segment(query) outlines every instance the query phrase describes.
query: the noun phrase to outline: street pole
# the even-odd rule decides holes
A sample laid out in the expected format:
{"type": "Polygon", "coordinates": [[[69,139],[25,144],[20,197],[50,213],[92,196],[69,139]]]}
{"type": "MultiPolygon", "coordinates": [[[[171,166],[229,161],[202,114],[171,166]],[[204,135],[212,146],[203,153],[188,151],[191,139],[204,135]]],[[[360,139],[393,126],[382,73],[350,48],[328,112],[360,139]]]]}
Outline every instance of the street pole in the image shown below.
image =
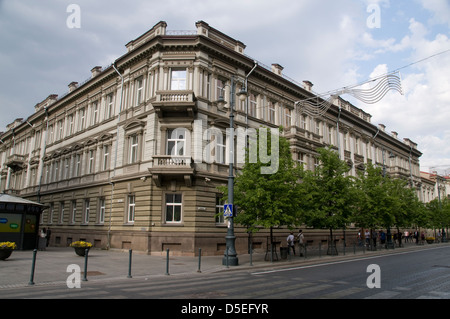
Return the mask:
{"type": "MultiPolygon", "coordinates": [[[[228,204],[233,206],[234,202],[234,166],[233,168],[234,160],[234,108],[235,90],[235,86],[234,77],[232,77],[231,81],[230,114],[229,116],[230,120],[229,150],[229,165],[228,188],[228,204]]],[[[232,216],[228,218],[228,228],[226,238],[226,250],[225,255],[223,259],[223,265],[236,266],[239,264],[235,247],[235,242],[236,238],[234,232],[234,205],[233,207],[233,212],[232,216]]]]}

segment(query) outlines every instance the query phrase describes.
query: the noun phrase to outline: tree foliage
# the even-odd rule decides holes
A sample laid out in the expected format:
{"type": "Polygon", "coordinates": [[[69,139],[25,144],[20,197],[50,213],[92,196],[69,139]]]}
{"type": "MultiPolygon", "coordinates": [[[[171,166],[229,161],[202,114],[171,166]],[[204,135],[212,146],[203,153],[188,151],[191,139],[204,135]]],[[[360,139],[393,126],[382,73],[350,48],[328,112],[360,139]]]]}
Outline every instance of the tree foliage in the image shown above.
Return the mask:
{"type": "MultiPolygon", "coordinates": [[[[235,179],[234,192],[234,203],[238,208],[238,214],[235,219],[235,222],[247,227],[252,232],[258,231],[261,228],[269,228],[277,226],[286,226],[290,227],[299,224],[301,195],[299,197],[301,185],[300,181],[303,174],[303,169],[294,162],[290,150],[289,141],[285,138],[280,136],[278,151],[275,147],[272,151],[271,138],[267,137],[268,145],[267,149],[261,149],[259,141],[261,129],[257,135],[256,142],[258,154],[256,163],[251,163],[248,149],[246,153],[246,161],[244,167],[237,175],[235,179]],[[262,174],[261,169],[269,165],[261,162],[262,154],[267,151],[269,156],[274,155],[270,152],[278,152],[278,156],[272,156],[272,158],[278,161],[278,169],[270,174],[262,174]]],[[[228,191],[227,187],[221,187],[226,199],[228,196],[228,191]]],[[[270,135],[270,131],[266,134],[270,135]]]]}

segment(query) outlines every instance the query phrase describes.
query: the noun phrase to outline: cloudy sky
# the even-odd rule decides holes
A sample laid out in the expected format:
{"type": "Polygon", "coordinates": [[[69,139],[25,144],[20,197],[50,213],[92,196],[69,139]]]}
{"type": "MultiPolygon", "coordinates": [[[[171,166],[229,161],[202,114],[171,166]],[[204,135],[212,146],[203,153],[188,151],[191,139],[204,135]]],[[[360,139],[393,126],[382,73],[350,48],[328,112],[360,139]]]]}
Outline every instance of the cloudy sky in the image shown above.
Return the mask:
{"type": "MultiPolygon", "coordinates": [[[[409,138],[417,143],[424,154],[421,160],[421,170],[428,171],[437,166],[442,173],[450,173],[450,37],[450,0],[294,0],[229,0],[225,1],[207,0],[68,0],[0,0],[0,131],[17,118],[26,118],[32,114],[35,105],[51,94],[62,95],[68,91],[67,85],[73,81],[82,82],[90,76],[90,71],[95,65],[107,66],[126,52],[125,44],[141,35],[160,21],[166,21],[170,30],[195,30],[195,22],[201,20],[246,44],[246,54],[266,65],[277,63],[283,66],[286,75],[299,82],[306,80],[313,82],[315,92],[321,93],[364,82],[372,77],[399,69],[401,73],[404,95],[391,91],[380,103],[368,105],[352,100],[356,105],[372,115],[373,124],[385,123],[388,131],[397,131],[400,139],[409,138]],[[79,9],[74,12],[73,3],[79,9]]],[[[351,100],[350,96],[341,97],[351,100]]]]}

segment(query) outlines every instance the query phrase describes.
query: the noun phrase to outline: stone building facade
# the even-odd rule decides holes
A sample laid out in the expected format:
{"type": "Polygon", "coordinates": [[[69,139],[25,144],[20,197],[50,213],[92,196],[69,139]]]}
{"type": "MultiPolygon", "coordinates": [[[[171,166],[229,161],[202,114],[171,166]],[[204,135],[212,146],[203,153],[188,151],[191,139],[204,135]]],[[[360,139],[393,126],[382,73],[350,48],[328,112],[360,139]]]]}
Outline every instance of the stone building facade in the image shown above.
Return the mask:
{"type": "MultiPolygon", "coordinates": [[[[264,127],[277,128],[283,125],[284,135],[290,140],[293,158],[312,170],[317,163],[317,147],[340,145],[340,156],[351,164],[353,175],[369,161],[385,166],[390,174],[410,179],[416,186],[420,184],[419,159],[421,155],[413,141],[397,139],[396,133],[388,133],[383,125],[373,125],[369,114],[340,98],[322,116],[314,118],[303,113],[297,102],[315,96],[310,82],[297,83],[285,76],[279,63],[268,67],[245,55],[245,45],[200,20],[194,32],[169,32],[166,22],[160,22],[144,34],[126,44],[127,52],[107,68],[93,67],[91,78],[81,84],[70,82],[68,93],[60,97],[53,94],[35,106],[35,112],[27,118],[14,121],[0,137],[0,190],[48,205],[39,223],[52,229],[51,245],[66,246],[72,241],[83,239],[93,242],[96,247],[140,250],[152,254],[160,254],[168,249],[177,254],[194,255],[200,247],[205,255],[220,255],[224,254],[227,222],[221,214],[224,204],[216,187],[227,184],[230,140],[239,145],[242,140],[228,136],[225,131],[229,125],[229,107],[217,102],[222,95],[230,103],[231,78],[236,92],[245,88],[249,96],[243,101],[236,99],[235,112],[235,127],[243,129],[264,127]]],[[[236,225],[236,248],[239,253],[246,252],[249,238],[246,230],[236,225]]],[[[263,231],[253,237],[253,248],[265,249],[268,234],[263,231]]],[[[310,237],[320,239],[321,231],[308,230],[310,237]]],[[[280,236],[285,236],[287,230],[280,230],[280,236]]]]}

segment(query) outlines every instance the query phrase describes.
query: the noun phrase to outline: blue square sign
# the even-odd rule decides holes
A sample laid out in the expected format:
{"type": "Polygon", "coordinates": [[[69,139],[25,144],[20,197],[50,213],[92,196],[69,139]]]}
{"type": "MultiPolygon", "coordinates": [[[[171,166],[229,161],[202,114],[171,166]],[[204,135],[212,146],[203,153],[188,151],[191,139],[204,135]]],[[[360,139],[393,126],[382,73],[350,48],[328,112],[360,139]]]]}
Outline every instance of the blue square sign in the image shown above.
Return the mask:
{"type": "Polygon", "coordinates": [[[224,217],[233,217],[233,205],[229,204],[225,204],[227,205],[224,205],[224,217]]]}

